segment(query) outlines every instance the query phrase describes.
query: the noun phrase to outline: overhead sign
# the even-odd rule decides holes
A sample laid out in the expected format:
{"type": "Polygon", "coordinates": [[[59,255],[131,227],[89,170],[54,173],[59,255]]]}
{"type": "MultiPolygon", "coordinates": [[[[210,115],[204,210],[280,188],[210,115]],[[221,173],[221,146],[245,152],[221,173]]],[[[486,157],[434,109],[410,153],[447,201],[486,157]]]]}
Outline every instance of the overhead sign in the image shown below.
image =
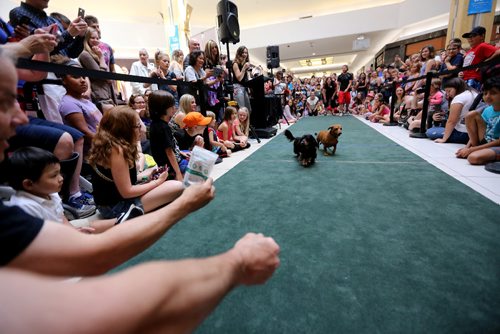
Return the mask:
{"type": "Polygon", "coordinates": [[[169,29],[169,41],[170,49],[171,51],[175,50],[180,49],[180,44],[179,40],[178,27],[176,24],[169,29]]]}
{"type": "Polygon", "coordinates": [[[492,11],[492,6],[493,0],[469,0],[468,15],[471,15],[483,13],[488,13],[492,11]]]}

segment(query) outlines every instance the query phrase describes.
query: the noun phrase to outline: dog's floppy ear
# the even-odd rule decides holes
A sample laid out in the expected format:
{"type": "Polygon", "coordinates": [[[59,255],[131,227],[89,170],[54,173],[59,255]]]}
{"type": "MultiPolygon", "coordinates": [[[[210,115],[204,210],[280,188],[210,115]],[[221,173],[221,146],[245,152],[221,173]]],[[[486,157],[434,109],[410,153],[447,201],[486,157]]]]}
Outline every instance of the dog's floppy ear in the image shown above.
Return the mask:
{"type": "Polygon", "coordinates": [[[332,126],[331,126],[326,129],[331,130],[332,130],[332,126]]]}

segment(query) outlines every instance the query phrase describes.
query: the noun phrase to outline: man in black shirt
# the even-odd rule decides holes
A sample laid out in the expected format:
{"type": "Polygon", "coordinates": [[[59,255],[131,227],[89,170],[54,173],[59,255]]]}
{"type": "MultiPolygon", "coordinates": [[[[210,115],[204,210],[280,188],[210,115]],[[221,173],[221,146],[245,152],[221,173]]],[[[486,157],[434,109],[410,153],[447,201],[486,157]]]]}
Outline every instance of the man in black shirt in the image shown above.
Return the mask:
{"type": "Polygon", "coordinates": [[[339,112],[340,116],[347,111],[351,100],[351,96],[350,93],[352,85],[353,79],[353,74],[348,72],[348,66],[343,64],[342,69],[342,73],[338,76],[337,80],[338,84],[338,94],[339,112]]]}

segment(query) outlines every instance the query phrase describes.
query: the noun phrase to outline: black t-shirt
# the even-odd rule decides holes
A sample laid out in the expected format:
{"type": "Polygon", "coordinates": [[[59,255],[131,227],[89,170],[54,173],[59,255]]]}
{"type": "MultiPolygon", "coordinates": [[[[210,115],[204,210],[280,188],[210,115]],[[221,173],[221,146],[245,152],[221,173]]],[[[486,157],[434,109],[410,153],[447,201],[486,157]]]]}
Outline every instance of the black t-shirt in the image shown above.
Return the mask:
{"type": "MultiPolygon", "coordinates": [[[[180,150],[191,150],[195,139],[197,135],[193,136],[190,136],[185,129],[180,130],[182,131],[178,131],[174,133],[174,136],[177,141],[178,146],[180,150]]],[[[203,137],[204,141],[204,148],[211,151],[211,147],[209,139],[208,131],[208,127],[205,127],[203,133],[198,135],[203,137]]]]}
{"type": "Polygon", "coordinates": [[[26,213],[20,208],[15,206],[11,207],[5,206],[0,200],[0,266],[5,266],[27,248],[37,236],[41,229],[44,223],[42,219],[34,217],[26,213]]]}
{"type": "Polygon", "coordinates": [[[178,162],[179,160],[178,155],[179,155],[177,143],[175,138],[169,125],[165,121],[161,120],[153,120],[150,126],[150,135],[151,151],[154,159],[159,166],[163,166],[168,165],[170,169],[172,169],[172,165],[167,156],[165,151],[167,148],[171,148],[176,156],[178,162]]]}
{"type": "Polygon", "coordinates": [[[345,72],[347,73],[342,73],[338,76],[337,81],[339,82],[340,86],[340,91],[345,91],[349,84],[349,82],[353,80],[353,76],[351,73],[345,72]]]}

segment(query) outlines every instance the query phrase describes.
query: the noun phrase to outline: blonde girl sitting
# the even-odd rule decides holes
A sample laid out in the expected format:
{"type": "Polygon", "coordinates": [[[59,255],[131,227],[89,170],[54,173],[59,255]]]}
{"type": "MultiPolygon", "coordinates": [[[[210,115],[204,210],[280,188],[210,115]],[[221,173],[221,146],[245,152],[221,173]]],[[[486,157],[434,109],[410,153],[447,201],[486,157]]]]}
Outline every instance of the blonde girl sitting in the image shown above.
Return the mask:
{"type": "Polygon", "coordinates": [[[240,141],[234,137],[234,123],[237,117],[237,112],[236,108],[232,107],[227,107],[225,110],[223,120],[219,126],[217,130],[217,135],[219,139],[223,141],[224,145],[228,148],[233,152],[251,147],[249,143],[240,141]]]}

